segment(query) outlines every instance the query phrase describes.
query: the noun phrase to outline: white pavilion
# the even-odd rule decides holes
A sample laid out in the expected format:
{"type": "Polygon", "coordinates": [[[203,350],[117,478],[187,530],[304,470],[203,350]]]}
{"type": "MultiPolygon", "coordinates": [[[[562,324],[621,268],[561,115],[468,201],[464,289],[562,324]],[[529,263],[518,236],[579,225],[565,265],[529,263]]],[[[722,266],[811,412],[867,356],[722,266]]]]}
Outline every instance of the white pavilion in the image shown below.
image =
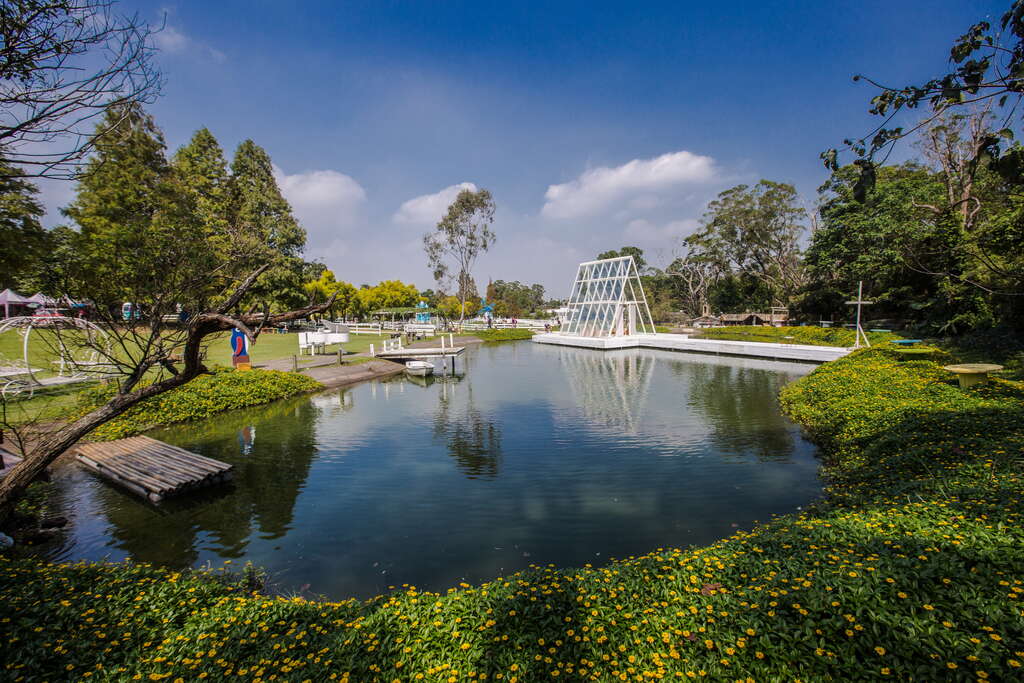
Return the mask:
{"type": "Polygon", "coordinates": [[[564,317],[559,331],[533,335],[533,343],[606,350],[641,348],[786,360],[825,362],[847,355],[852,349],[806,345],[693,338],[684,333],[657,333],[633,256],[624,256],[616,258],[590,261],[579,264],[564,317]]]}
{"type": "Polygon", "coordinates": [[[628,336],[639,334],[655,334],[655,329],[636,265],[632,255],[580,263],[567,305],[568,313],[561,330],[562,335],[599,338],[628,336]]]}

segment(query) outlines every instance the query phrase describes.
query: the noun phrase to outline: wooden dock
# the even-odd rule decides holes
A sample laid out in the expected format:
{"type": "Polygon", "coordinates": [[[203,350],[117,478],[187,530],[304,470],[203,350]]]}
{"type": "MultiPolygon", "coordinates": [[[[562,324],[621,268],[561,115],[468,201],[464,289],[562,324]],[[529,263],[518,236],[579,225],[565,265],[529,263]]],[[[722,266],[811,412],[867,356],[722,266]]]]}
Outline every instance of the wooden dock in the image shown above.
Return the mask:
{"type": "Polygon", "coordinates": [[[432,348],[424,347],[407,347],[374,352],[374,356],[379,358],[393,360],[419,360],[439,357],[444,358],[461,355],[465,350],[465,347],[436,347],[432,348]]]}
{"type": "Polygon", "coordinates": [[[76,447],[76,459],[89,469],[119,485],[154,502],[158,502],[168,496],[175,495],[197,488],[230,480],[233,466],[145,436],[137,436],[113,441],[83,444],[76,447]]]}

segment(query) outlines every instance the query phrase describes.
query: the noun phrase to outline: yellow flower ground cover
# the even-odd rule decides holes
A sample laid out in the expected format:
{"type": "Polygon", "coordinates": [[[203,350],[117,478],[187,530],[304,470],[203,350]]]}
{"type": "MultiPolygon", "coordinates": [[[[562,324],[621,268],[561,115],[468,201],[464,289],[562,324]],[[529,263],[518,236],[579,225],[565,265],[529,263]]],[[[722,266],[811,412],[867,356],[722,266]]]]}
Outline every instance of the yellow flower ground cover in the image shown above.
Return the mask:
{"type": "Polygon", "coordinates": [[[0,666],[9,679],[327,681],[431,681],[642,680],[704,678],[711,680],[1019,680],[1024,654],[1024,541],[1021,494],[1024,445],[1024,386],[1004,380],[963,392],[931,361],[898,361],[890,351],[870,350],[824,366],[783,391],[782,404],[821,443],[829,460],[827,497],[802,514],[779,518],[704,548],[662,549],[600,567],[562,569],[538,567],[475,587],[465,585],[439,595],[408,587],[369,601],[332,603],[253,596],[210,573],[180,574],[132,564],[52,565],[29,561],[0,561],[0,666]]]}

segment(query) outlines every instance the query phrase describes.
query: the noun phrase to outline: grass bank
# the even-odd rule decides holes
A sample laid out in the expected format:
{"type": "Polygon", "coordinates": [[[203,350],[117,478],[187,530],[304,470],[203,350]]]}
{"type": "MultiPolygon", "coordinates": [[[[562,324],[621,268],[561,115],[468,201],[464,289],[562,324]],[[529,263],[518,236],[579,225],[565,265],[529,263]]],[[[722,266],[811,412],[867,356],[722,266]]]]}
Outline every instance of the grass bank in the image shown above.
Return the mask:
{"type": "Polygon", "coordinates": [[[530,339],[535,334],[532,330],[521,328],[512,328],[510,329],[493,329],[474,331],[470,335],[481,339],[486,342],[494,342],[530,339]]]}
{"type": "Polygon", "coordinates": [[[367,602],[328,603],[254,596],[203,575],[169,572],[133,564],[51,564],[0,560],[0,598],[5,606],[0,655],[10,677],[181,680],[500,680],[504,681],[705,678],[712,680],[1018,680],[1024,658],[1024,545],[1021,454],[1024,450],[1024,384],[1002,381],[962,392],[936,364],[926,361],[901,362],[889,351],[876,348],[827,364],[783,391],[782,404],[821,443],[829,463],[827,498],[800,515],[786,516],[702,548],[661,550],[596,568],[536,568],[474,587],[463,585],[444,594],[423,593],[410,586],[367,602]]]}
{"type": "MultiPolygon", "coordinates": [[[[823,346],[852,347],[855,342],[855,331],[843,328],[797,327],[731,326],[729,327],[703,328],[696,336],[711,339],[816,345],[823,346]]],[[[890,332],[868,332],[869,341],[873,344],[881,344],[901,337],[890,332]]]]}
{"type": "MultiPolygon", "coordinates": [[[[89,435],[90,440],[112,440],[137,434],[157,426],[204,419],[221,412],[263,404],[322,388],[319,382],[302,374],[256,369],[242,372],[220,369],[195,379],[183,386],[141,402],[115,419],[100,426],[89,435]]],[[[79,396],[78,413],[83,414],[104,403],[114,394],[116,386],[102,385],[83,391],[79,396]]]]}

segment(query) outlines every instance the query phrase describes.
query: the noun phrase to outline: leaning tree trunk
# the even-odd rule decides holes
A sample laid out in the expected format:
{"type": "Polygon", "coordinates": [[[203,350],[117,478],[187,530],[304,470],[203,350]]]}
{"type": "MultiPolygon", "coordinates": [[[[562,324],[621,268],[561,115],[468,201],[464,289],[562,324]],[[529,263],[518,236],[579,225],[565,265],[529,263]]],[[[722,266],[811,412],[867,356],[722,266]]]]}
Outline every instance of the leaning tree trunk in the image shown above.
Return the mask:
{"type": "Polygon", "coordinates": [[[95,428],[100,425],[120,415],[144,399],[185,384],[206,370],[201,365],[193,371],[174,376],[156,384],[147,386],[125,395],[117,395],[105,404],[74,421],[46,435],[35,443],[28,451],[23,453],[23,459],[0,482],[0,525],[9,518],[22,492],[33,482],[40,477],[52,462],[95,428]]]}
{"type": "Polygon", "coordinates": [[[239,328],[253,343],[265,325],[275,325],[321,312],[334,303],[335,295],[325,303],[274,315],[247,314],[236,318],[227,315],[267,266],[263,266],[252,273],[216,311],[201,313],[191,320],[182,355],[184,366],[181,370],[175,368],[164,358],[155,356],[139,361],[129,379],[132,384],[143,376],[149,368],[160,365],[174,372],[171,376],[149,385],[116,395],[105,404],[40,439],[29,451],[23,454],[24,458],[0,482],[0,525],[8,519],[18,498],[28,485],[38,478],[53,461],[95,428],[116,417],[143,400],[176,388],[207,372],[201,357],[201,346],[204,339],[211,334],[239,328]],[[249,326],[257,326],[253,333],[249,326]]]}

